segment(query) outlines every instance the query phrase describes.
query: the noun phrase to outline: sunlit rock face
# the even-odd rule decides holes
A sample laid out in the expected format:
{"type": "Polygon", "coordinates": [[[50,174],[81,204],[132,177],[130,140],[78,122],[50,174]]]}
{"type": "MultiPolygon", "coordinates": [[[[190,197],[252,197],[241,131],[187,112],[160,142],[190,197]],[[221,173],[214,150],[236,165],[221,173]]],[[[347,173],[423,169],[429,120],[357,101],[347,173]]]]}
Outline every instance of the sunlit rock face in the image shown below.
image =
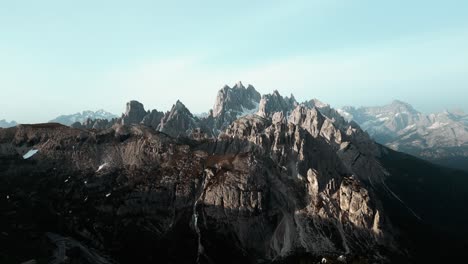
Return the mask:
{"type": "Polygon", "coordinates": [[[292,94],[290,97],[282,97],[276,89],[272,94],[263,95],[260,101],[259,109],[257,114],[263,117],[270,117],[276,112],[281,112],[285,115],[289,115],[290,111],[296,106],[299,105],[292,94]]]}
{"type": "Polygon", "coordinates": [[[247,85],[247,89],[241,82],[237,82],[232,88],[226,85],[222,89],[218,91],[212,111],[209,115],[208,119],[212,119],[213,124],[212,124],[215,134],[219,134],[219,131],[222,131],[236,119],[246,115],[254,113],[258,111],[259,103],[261,96],[259,92],[251,85],[247,85]]]}
{"type": "MultiPolygon", "coordinates": [[[[343,131],[333,125],[333,121],[320,114],[317,110],[298,106],[291,114],[287,123],[282,112],[274,113],[272,120],[253,115],[244,117],[235,122],[218,138],[228,142],[221,144],[217,142],[217,148],[235,152],[249,152],[258,153],[262,157],[267,157],[274,166],[260,164],[259,168],[270,167],[266,173],[259,169],[255,172],[246,173],[248,177],[257,180],[261,175],[269,188],[246,192],[226,190],[223,182],[215,190],[214,197],[210,196],[210,201],[215,204],[222,203],[231,207],[240,207],[239,201],[249,201],[243,205],[245,213],[262,212],[257,208],[269,208],[263,205],[259,207],[252,206],[272,199],[280,204],[273,206],[282,208],[276,217],[280,219],[279,224],[272,233],[268,235],[271,243],[264,249],[268,254],[283,256],[295,251],[318,252],[355,252],[384,244],[391,245],[391,236],[385,237],[385,230],[392,228],[385,225],[380,217],[381,205],[370,197],[374,195],[366,182],[359,181],[374,178],[377,182],[385,173],[376,160],[369,156],[366,162],[359,163],[355,160],[349,160],[348,155],[356,157],[362,153],[371,154],[377,151],[371,142],[365,142],[365,135],[358,136],[362,131],[349,128],[343,131]],[[237,199],[226,201],[221,199],[223,191],[229,193],[229,197],[241,197],[246,194],[247,199],[237,199]],[[341,144],[352,144],[355,148],[341,149],[341,144]],[[367,169],[370,165],[378,174],[368,174],[367,169]],[[264,196],[273,192],[272,197],[264,196]]],[[[245,232],[259,232],[259,228],[254,228],[245,232]]],[[[226,174],[223,179],[229,180],[231,174],[226,174]]],[[[234,178],[239,182],[239,174],[234,178]]],[[[239,189],[249,189],[245,186],[239,189]]],[[[252,239],[245,242],[252,243],[252,239]]]]}

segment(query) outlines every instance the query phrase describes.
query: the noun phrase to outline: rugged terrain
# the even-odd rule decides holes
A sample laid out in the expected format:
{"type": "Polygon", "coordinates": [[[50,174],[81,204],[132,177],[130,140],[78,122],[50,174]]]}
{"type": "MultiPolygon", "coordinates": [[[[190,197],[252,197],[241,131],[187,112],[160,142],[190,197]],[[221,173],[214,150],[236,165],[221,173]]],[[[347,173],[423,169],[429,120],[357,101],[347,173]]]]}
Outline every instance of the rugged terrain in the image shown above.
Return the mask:
{"type": "Polygon", "coordinates": [[[426,115],[416,110],[409,104],[399,101],[393,101],[391,104],[379,107],[363,107],[359,108],[349,107],[344,107],[338,111],[348,120],[354,120],[378,142],[396,150],[411,154],[430,161],[443,165],[455,168],[463,169],[468,171],[468,115],[460,111],[446,111],[439,113],[426,115]]]}
{"type": "Polygon", "coordinates": [[[329,106],[316,100],[299,103],[292,97],[283,97],[277,92],[261,96],[250,85],[246,88],[240,83],[232,88],[224,87],[219,93],[213,109],[207,117],[196,117],[178,100],[169,112],[147,111],[136,101],[129,102],[123,116],[98,128],[80,124],[70,127],[54,123],[25,125],[0,130],[0,244],[0,263],[18,263],[33,259],[42,263],[317,263],[324,258],[330,263],[425,263],[429,260],[449,260],[462,254],[467,247],[464,206],[468,200],[467,193],[468,175],[436,166],[376,144],[356,123],[348,122],[329,106]]]}

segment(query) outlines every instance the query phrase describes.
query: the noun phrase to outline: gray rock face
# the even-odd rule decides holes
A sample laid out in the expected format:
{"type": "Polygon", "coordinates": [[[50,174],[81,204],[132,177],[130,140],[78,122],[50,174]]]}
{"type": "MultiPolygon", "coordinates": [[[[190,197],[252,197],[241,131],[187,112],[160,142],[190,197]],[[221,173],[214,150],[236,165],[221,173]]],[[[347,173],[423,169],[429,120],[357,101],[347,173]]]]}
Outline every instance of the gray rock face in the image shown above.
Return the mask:
{"type": "Polygon", "coordinates": [[[153,110],[142,119],[141,123],[145,125],[153,128],[156,129],[159,125],[164,116],[164,113],[156,110],[153,110]]]}
{"type": "Polygon", "coordinates": [[[126,106],[126,110],[121,119],[121,123],[124,125],[136,124],[140,123],[143,119],[148,113],[145,110],[143,104],[137,101],[133,100],[133,101],[128,102],[126,106]]]}
{"type": "Polygon", "coordinates": [[[250,110],[255,109],[261,97],[259,93],[255,89],[252,85],[248,85],[246,89],[240,81],[236,85],[231,88],[227,85],[222,89],[218,93],[215,104],[213,108],[213,117],[218,117],[224,114],[229,111],[240,113],[250,110]]]}
{"type": "MultiPolygon", "coordinates": [[[[241,222],[250,227],[246,229],[239,227],[235,230],[242,230],[239,236],[247,238],[240,242],[255,248],[264,248],[260,253],[275,256],[286,256],[291,252],[313,252],[321,254],[328,252],[335,254],[358,251],[367,248],[376,248],[380,245],[391,247],[390,226],[386,225],[381,217],[382,210],[377,199],[371,199],[374,195],[371,186],[360,179],[383,176],[385,172],[374,158],[367,158],[367,163],[356,163],[346,158],[348,154],[354,157],[371,151],[365,149],[360,151],[361,144],[354,139],[353,132],[344,135],[347,141],[337,136],[330,145],[331,136],[342,132],[331,124],[325,125],[327,119],[314,109],[308,109],[299,105],[291,114],[290,122],[286,122],[281,112],[274,114],[273,120],[254,115],[245,116],[235,121],[218,139],[215,154],[224,150],[230,153],[258,153],[260,157],[269,156],[274,165],[261,164],[255,171],[247,170],[241,178],[232,176],[228,173],[221,177],[223,181],[210,186],[205,193],[205,199],[211,204],[222,204],[226,207],[241,207],[246,215],[241,222]],[[267,206],[262,203],[267,200],[266,181],[274,190],[274,195],[281,208],[279,225],[272,230],[266,230],[260,227],[269,225],[264,218],[258,216],[267,206]],[[234,181],[240,190],[228,189],[226,181],[234,181]],[[353,144],[355,149],[339,150],[340,144],[353,144]],[[372,165],[378,174],[373,174],[364,167],[372,165]],[[247,183],[257,181],[257,189],[252,189],[247,183]],[[251,233],[258,234],[259,241],[252,240],[251,233]],[[266,175],[264,179],[258,183],[259,175],[266,175]],[[266,167],[272,168],[267,172],[260,172],[266,167]],[[267,247],[262,246],[267,237],[267,247]],[[235,197],[226,201],[226,197],[235,197]]],[[[234,168],[242,162],[235,158],[224,165],[218,165],[218,169],[224,166],[234,168]]],[[[260,161],[252,161],[250,168],[260,161]]],[[[216,217],[207,211],[208,217],[216,217]]]]}
{"type": "Polygon", "coordinates": [[[392,104],[381,107],[364,107],[356,109],[352,107],[345,107],[339,111],[343,116],[349,120],[354,120],[378,142],[387,146],[395,150],[402,151],[428,160],[435,161],[442,159],[449,159],[465,158],[468,163],[468,134],[467,115],[459,111],[454,113],[447,111],[435,114],[425,115],[417,111],[408,104],[395,100],[392,104]]]}
{"type": "Polygon", "coordinates": [[[231,87],[226,85],[223,89],[219,90],[216,99],[212,112],[208,115],[213,118],[213,125],[215,130],[223,130],[236,119],[243,116],[257,112],[259,103],[261,96],[251,84],[246,89],[240,81],[235,86],[231,87]]]}
{"type": "Polygon", "coordinates": [[[11,121],[9,122],[4,119],[3,119],[1,120],[0,121],[0,128],[7,128],[12,127],[17,125],[18,124],[14,121],[11,121]]]}
{"type": "Polygon", "coordinates": [[[259,110],[257,114],[263,117],[271,117],[272,114],[276,112],[283,112],[283,114],[287,116],[298,104],[292,94],[290,97],[282,97],[276,89],[272,94],[263,95],[260,101],[259,110]]]}
{"type": "Polygon", "coordinates": [[[200,123],[199,119],[193,116],[190,111],[186,108],[184,104],[178,100],[173,106],[171,110],[165,114],[157,128],[157,130],[165,133],[173,137],[184,136],[190,135],[193,130],[200,127],[200,123]]]}

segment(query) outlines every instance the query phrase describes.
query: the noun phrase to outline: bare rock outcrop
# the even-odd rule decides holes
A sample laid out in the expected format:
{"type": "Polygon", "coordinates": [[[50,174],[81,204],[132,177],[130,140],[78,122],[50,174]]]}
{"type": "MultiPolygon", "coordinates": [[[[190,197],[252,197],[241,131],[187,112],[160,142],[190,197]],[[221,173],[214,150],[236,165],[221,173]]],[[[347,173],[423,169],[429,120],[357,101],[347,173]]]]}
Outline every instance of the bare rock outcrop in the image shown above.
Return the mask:
{"type": "Polygon", "coordinates": [[[192,133],[193,130],[200,127],[200,122],[198,118],[193,116],[191,112],[187,109],[183,103],[178,100],[173,106],[170,111],[165,114],[157,128],[157,130],[165,133],[174,137],[182,136],[186,136],[192,133]]]}
{"type": "Polygon", "coordinates": [[[214,106],[207,119],[213,119],[210,121],[214,131],[218,134],[221,130],[222,131],[235,120],[240,117],[257,112],[258,111],[259,103],[261,96],[252,85],[248,85],[247,89],[241,82],[237,82],[232,88],[226,85],[220,90],[218,92],[214,106]]]}
{"type": "Polygon", "coordinates": [[[282,97],[276,89],[272,94],[263,95],[260,101],[259,109],[257,114],[263,117],[270,117],[276,112],[282,112],[286,116],[290,115],[289,114],[298,104],[293,95],[289,97],[282,97]]]}

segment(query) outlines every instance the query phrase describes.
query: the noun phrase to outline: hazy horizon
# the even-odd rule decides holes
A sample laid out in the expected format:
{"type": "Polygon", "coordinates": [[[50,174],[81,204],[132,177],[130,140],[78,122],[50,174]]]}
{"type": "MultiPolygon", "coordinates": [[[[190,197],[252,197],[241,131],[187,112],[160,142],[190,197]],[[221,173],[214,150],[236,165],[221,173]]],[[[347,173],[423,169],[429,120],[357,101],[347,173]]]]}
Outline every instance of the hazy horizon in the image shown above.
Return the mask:
{"type": "MultiPolygon", "coordinates": [[[[13,121],[24,124],[29,123],[38,123],[47,122],[62,115],[70,115],[78,113],[82,113],[84,111],[91,111],[95,112],[101,110],[103,110],[112,114],[119,116],[125,112],[126,103],[130,101],[135,99],[130,99],[126,101],[121,103],[120,109],[115,111],[111,111],[107,109],[101,108],[94,108],[96,109],[86,108],[73,112],[63,112],[57,115],[51,117],[46,120],[38,120],[30,122],[21,122],[17,120],[0,117],[0,120],[13,121]]],[[[416,110],[425,114],[431,114],[447,110],[451,111],[460,110],[467,112],[463,108],[459,107],[446,108],[442,108],[439,110],[431,112],[426,112],[422,111],[416,107],[410,102],[405,101],[398,98],[394,98],[380,104],[358,105],[347,104],[345,105],[337,105],[329,104],[336,109],[346,106],[352,106],[357,108],[364,107],[376,107],[390,104],[396,100],[412,105],[416,110]]],[[[146,105],[144,103],[145,110],[151,110],[156,109],[156,110],[165,112],[170,110],[175,101],[174,101],[165,108],[160,108],[156,106],[146,105]]],[[[212,101],[207,104],[208,108],[203,111],[192,111],[189,106],[182,101],[189,109],[194,115],[206,113],[211,110],[215,101],[215,96],[212,101]]],[[[317,99],[325,103],[329,103],[318,98],[312,97],[311,98],[301,99],[297,98],[294,94],[296,100],[301,103],[311,99],[317,99]]],[[[290,94],[280,94],[283,96],[290,96],[290,94]]],[[[248,84],[243,83],[246,88],[248,84]]],[[[144,100],[136,100],[140,102],[143,102],[144,100]]],[[[267,92],[268,93],[272,93],[274,90],[267,92]]],[[[217,89],[214,94],[217,95],[217,89]]],[[[232,87],[235,85],[230,85],[228,86],[232,87]]]]}
{"type": "Polygon", "coordinates": [[[239,79],[244,85],[251,84],[262,94],[277,90],[284,95],[294,94],[298,101],[316,98],[335,107],[346,105],[358,106],[373,106],[387,104],[396,99],[408,102],[421,112],[428,113],[457,108],[468,112],[468,20],[466,14],[468,3],[463,1],[394,1],[393,2],[357,1],[290,1],[281,3],[238,1],[234,3],[207,1],[203,4],[186,1],[163,2],[159,1],[132,1],[125,4],[121,1],[82,1],[74,3],[63,1],[16,1],[4,3],[0,11],[0,28],[3,37],[0,43],[0,85],[3,97],[0,118],[21,123],[46,122],[60,115],[102,109],[118,115],[125,110],[125,102],[138,99],[148,109],[168,110],[178,98],[194,113],[207,112],[213,105],[217,91],[226,84],[232,87],[239,79]]]}

